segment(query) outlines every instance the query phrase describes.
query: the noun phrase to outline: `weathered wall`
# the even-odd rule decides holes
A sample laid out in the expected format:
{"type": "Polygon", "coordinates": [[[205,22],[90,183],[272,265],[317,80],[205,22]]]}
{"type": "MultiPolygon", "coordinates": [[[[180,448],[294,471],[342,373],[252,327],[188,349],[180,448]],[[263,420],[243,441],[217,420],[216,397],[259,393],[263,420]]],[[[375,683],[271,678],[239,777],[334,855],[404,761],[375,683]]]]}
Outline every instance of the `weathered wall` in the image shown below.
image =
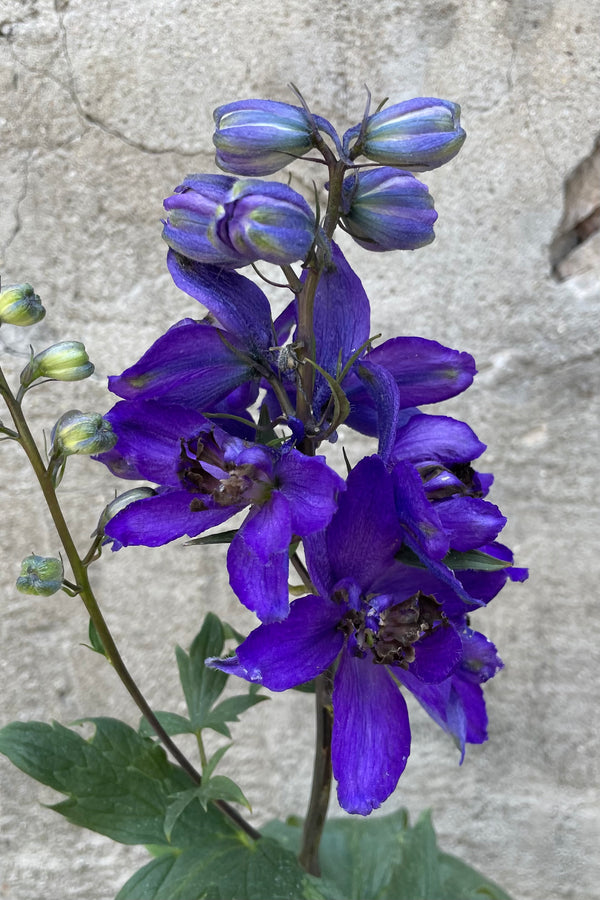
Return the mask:
{"type": "MultiPolygon", "coordinates": [[[[600,3],[596,0],[399,0],[365,4],[356,0],[205,0],[0,0],[0,271],[4,281],[31,280],[48,308],[47,318],[27,334],[3,327],[0,345],[8,370],[19,373],[31,340],[38,350],[58,339],[82,339],[98,369],[92,380],[75,386],[55,385],[33,394],[28,405],[37,428],[49,428],[58,412],[71,407],[108,409],[105,375],[127,367],[170,323],[198,309],[169,283],[159,225],[162,200],[187,172],[211,170],[211,110],[221,102],[252,96],[291,100],[285,84],[296,82],[313,107],[344,130],[362,114],[365,81],[376,99],[432,95],[460,101],[469,138],[457,161],[428,177],[440,216],[435,244],[414,254],[378,255],[348,248],[375,307],[373,332],[419,334],[474,353],[481,371],[474,388],[451,403],[452,414],[467,419],[490,448],[485,460],[497,475],[493,498],[511,518],[505,537],[532,572],[528,585],[509,587],[482,616],[481,628],[498,644],[507,668],[487,689],[491,742],[470,750],[461,769],[451,744],[420,711],[415,711],[413,752],[396,797],[414,813],[431,804],[444,848],[465,856],[522,900],[597,898],[599,840],[597,690],[600,636],[597,596],[598,489],[595,465],[598,443],[600,252],[597,233],[575,247],[554,278],[549,251],[561,219],[567,231],[591,213],[589,184],[579,211],[563,216],[563,190],[568,175],[590,153],[600,128],[600,3]]],[[[14,447],[2,445],[2,513],[1,722],[18,717],[69,720],[88,714],[122,715],[134,723],[137,714],[107,665],[84,649],[86,618],[76,601],[59,595],[44,601],[19,595],[13,587],[18,563],[28,552],[57,553],[58,544],[14,447]]],[[[94,571],[99,595],[127,660],[151,702],[158,708],[180,704],[172,645],[189,643],[207,607],[250,627],[221,576],[223,554],[172,547],[167,551],[134,550],[105,557],[94,571]]],[[[146,856],[75,829],[36,803],[51,796],[1,759],[0,896],[16,900],[71,897],[108,900],[146,856]]],[[[312,739],[311,699],[278,697],[250,713],[236,731],[245,743],[227,757],[261,819],[303,811],[308,793],[312,739]],[[265,771],[271,776],[269,791],[260,789],[265,771]]],[[[102,468],[78,458],[68,472],[62,493],[76,534],[86,538],[114,485],[102,468]]]]}

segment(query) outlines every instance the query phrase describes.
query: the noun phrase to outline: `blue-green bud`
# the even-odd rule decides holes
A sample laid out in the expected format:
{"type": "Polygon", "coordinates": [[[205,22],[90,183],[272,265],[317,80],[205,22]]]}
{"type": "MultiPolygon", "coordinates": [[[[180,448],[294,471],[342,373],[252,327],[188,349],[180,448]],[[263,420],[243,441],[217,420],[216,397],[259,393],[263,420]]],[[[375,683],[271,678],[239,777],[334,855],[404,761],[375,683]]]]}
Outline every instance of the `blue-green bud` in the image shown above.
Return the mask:
{"type": "Polygon", "coordinates": [[[52,430],[50,455],[53,460],[76,454],[88,455],[106,452],[114,446],[117,440],[117,435],[113,432],[111,424],[98,413],[84,413],[78,410],[70,410],[61,416],[52,430]]]}
{"type": "Polygon", "coordinates": [[[16,583],[17,588],[21,593],[43,596],[49,596],[60,590],[63,584],[64,574],[62,560],[55,558],[46,558],[32,554],[24,559],[21,564],[21,573],[16,583]]]}
{"type": "Polygon", "coordinates": [[[341,221],[346,231],[364,248],[373,251],[384,251],[398,249],[413,250],[424,246],[434,240],[433,225],[437,218],[433,199],[424,185],[410,173],[390,167],[378,167],[372,170],[364,170],[353,173],[345,179],[342,190],[341,221]]]}
{"type": "Polygon", "coordinates": [[[310,114],[303,108],[276,101],[250,99],[227,104],[219,107],[213,112],[216,128],[213,138],[216,150],[216,164],[225,171],[241,175],[267,175],[278,171],[296,159],[303,156],[315,146],[318,131],[328,134],[337,146],[339,139],[330,123],[324,118],[310,114]]]}
{"type": "Polygon", "coordinates": [[[216,245],[231,253],[237,253],[248,262],[261,260],[281,265],[305,259],[314,241],[316,226],[314,214],[305,199],[289,186],[276,182],[265,182],[254,179],[239,179],[232,187],[222,204],[216,208],[214,218],[207,229],[208,238],[216,245]]]}
{"type": "Polygon", "coordinates": [[[32,325],[44,318],[46,311],[41,303],[40,299],[29,283],[10,285],[0,292],[0,324],[7,324],[24,327],[32,325]]]}
{"type": "Polygon", "coordinates": [[[352,159],[362,155],[373,161],[386,165],[414,171],[425,171],[441,166],[453,158],[461,148],[466,136],[460,125],[460,105],[436,98],[416,98],[384,108],[370,116],[363,123],[353,127],[344,136],[344,149],[352,159]]]}
{"type": "Polygon", "coordinates": [[[22,385],[27,386],[37,379],[42,377],[60,381],[73,381],[82,380],[90,376],[94,371],[94,366],[90,361],[84,346],[80,341],[63,341],[52,346],[34,356],[22,372],[20,378],[22,385]]]}

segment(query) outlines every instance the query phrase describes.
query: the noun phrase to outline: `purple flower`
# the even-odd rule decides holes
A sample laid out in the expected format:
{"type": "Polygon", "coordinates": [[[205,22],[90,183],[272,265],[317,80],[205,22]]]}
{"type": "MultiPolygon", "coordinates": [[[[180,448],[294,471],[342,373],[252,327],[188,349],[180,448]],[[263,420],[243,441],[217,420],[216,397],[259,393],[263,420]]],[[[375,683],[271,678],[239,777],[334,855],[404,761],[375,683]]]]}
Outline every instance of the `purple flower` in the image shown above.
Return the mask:
{"type": "Polygon", "coordinates": [[[348,176],[343,183],[341,220],[345,229],[359,245],[368,250],[381,252],[395,249],[412,250],[425,246],[434,240],[433,225],[438,217],[433,207],[434,202],[426,186],[408,172],[388,167],[379,167],[373,170],[359,171],[348,176]]]}
{"type": "MultiPolygon", "coordinates": [[[[338,247],[333,243],[331,266],[322,273],[315,296],[314,323],[317,363],[333,377],[346,370],[341,385],[350,405],[350,413],[344,424],[356,430],[379,438],[379,453],[384,459],[389,456],[404,411],[414,412],[414,407],[444,400],[456,395],[469,387],[476,372],[475,363],[470,354],[450,349],[433,340],[405,336],[393,338],[372,349],[367,348],[370,331],[370,304],[361,282],[338,247]]],[[[313,402],[314,418],[326,421],[330,411],[331,389],[326,379],[317,372],[313,402]]]]}
{"type": "MultiPolygon", "coordinates": [[[[417,586],[408,594],[403,576],[407,567],[395,558],[406,536],[406,522],[417,518],[421,510],[409,490],[400,504],[392,476],[378,457],[364,458],[349,474],[346,491],[340,498],[338,509],[324,532],[310,535],[304,542],[307,565],[316,592],[294,601],[285,622],[259,626],[238,648],[234,658],[208,660],[207,664],[279,691],[307,682],[334,666],[332,762],[341,806],[349,812],[367,815],[391,794],[405,766],[410,750],[410,729],[405,701],[399,689],[398,680],[412,690],[438,722],[461,742],[482,739],[482,702],[479,685],[502,665],[488,642],[465,627],[464,609],[453,624],[438,596],[417,586]]],[[[417,576],[429,577],[427,570],[412,568],[417,576]]]]}
{"type": "Polygon", "coordinates": [[[227,561],[231,585],[241,601],[264,621],[282,620],[288,613],[288,549],[293,536],[304,537],[325,527],[336,509],[337,492],[345,488],[343,480],[327,466],[324,457],[306,457],[290,447],[273,448],[249,444],[229,434],[193,410],[147,401],[118,402],[106,416],[118,439],[114,449],[98,457],[119,477],[150,480],[160,486],[156,495],[133,502],[106,524],[106,535],[115,542],[115,547],[133,545],[160,546],[186,534],[191,537],[222,523],[248,506],[250,512],[230,544],[227,561]]]}

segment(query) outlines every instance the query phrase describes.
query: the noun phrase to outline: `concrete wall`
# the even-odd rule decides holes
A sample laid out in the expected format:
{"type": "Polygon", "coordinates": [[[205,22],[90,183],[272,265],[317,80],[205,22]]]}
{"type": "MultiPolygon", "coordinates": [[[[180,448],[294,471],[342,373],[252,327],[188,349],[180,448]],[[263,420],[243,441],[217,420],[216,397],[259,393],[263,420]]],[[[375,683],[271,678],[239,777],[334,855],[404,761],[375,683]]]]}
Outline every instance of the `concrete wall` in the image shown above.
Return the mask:
{"type": "MultiPolygon", "coordinates": [[[[568,211],[563,208],[566,179],[591,153],[600,128],[600,3],[596,0],[381,0],[368,4],[352,0],[205,0],[0,0],[0,269],[4,282],[29,280],[49,309],[46,320],[27,333],[1,328],[2,362],[15,377],[24,364],[29,341],[39,350],[59,339],[82,339],[98,369],[92,380],[76,385],[53,385],[32,393],[26,406],[39,433],[67,408],[108,409],[105,376],[127,367],[173,320],[197,313],[197,304],[175,290],[166,271],[159,222],[162,200],[187,172],[213,171],[210,111],[220,103],[248,96],[292,100],[285,84],[295,81],[314,109],[344,129],[361,117],[366,82],[376,99],[432,95],[460,101],[469,138],[457,161],[427,177],[440,215],[435,244],[414,254],[370,255],[354,245],[348,250],[373,302],[373,332],[418,334],[473,353],[481,370],[475,386],[445,408],[471,424],[490,448],[484,460],[497,476],[492,498],[511,519],[504,537],[532,572],[527,585],[509,587],[477,621],[499,647],[507,667],[487,689],[491,741],[470,750],[461,769],[452,745],[418,709],[413,716],[413,753],[394,800],[415,812],[432,805],[443,848],[464,856],[522,900],[597,898],[599,825],[597,694],[600,636],[597,596],[600,236],[593,232],[594,178],[572,187],[568,211]]],[[[32,551],[55,555],[59,546],[16,448],[2,444],[2,511],[1,722],[22,718],[71,720],[89,714],[119,715],[134,723],[137,714],[108,665],[85,649],[87,619],[78,602],[61,594],[44,601],[19,595],[13,587],[20,559],[32,551]]],[[[243,629],[252,624],[222,580],[223,553],[171,547],[166,551],[136,550],[106,556],[93,570],[99,596],[128,664],[154,706],[181,709],[172,646],[189,644],[206,609],[213,608],[243,629]]],[[[12,900],[71,897],[106,900],[146,858],[144,853],[77,830],[37,803],[55,799],[1,759],[0,896],[12,900]]],[[[241,744],[226,758],[254,806],[258,822],[304,810],[309,788],[313,734],[311,699],[299,694],[259,706],[236,728],[241,744]]],[[[62,493],[74,532],[84,544],[115,485],[101,467],[77,458],[67,472],[62,493]]]]}

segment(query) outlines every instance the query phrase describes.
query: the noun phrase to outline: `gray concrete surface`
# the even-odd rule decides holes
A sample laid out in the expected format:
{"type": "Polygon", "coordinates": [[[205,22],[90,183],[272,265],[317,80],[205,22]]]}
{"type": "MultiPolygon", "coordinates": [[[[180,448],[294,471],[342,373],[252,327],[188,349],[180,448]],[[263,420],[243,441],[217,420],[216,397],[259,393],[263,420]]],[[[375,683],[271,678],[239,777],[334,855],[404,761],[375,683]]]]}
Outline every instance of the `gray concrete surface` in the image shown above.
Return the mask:
{"type": "MultiPolygon", "coordinates": [[[[298,83],[314,109],[345,129],[361,115],[366,81],[375,97],[442,96],[461,102],[468,140],[457,161],[427,177],[440,215],[436,243],[414,254],[379,255],[348,247],[373,303],[373,332],[419,334],[474,353],[481,372],[474,387],[445,408],[469,422],[490,448],[484,460],[497,476],[492,497],[511,519],[504,537],[532,572],[528,584],[508,588],[478,620],[500,649],[507,668],[487,689],[491,741],[469,751],[461,769],[451,743],[415,709],[413,753],[389,811],[402,802],[414,813],[432,805],[442,845],[497,879],[518,900],[591,900],[598,897],[598,678],[600,635],[598,608],[598,451],[600,260],[597,234],[572,249],[557,280],[549,254],[561,222],[570,229],[579,215],[563,208],[565,181],[591,153],[600,128],[600,3],[596,0],[413,0],[364,3],[353,0],[238,0],[145,0],[0,0],[0,271],[4,281],[31,280],[47,305],[48,317],[28,334],[4,327],[0,335],[3,363],[14,376],[23,367],[29,341],[39,350],[58,339],[83,339],[98,372],[85,384],[51,386],[32,394],[27,406],[39,434],[66,408],[108,409],[105,376],[129,365],[173,321],[198,309],[169,283],[159,225],[162,200],[187,172],[212,171],[211,110],[220,103],[251,96],[288,100],[287,82],[298,83]]],[[[59,547],[15,447],[2,444],[2,599],[0,669],[1,723],[17,718],[69,721],[87,714],[113,714],[135,723],[137,714],[107,665],[84,649],[87,619],[76,601],[61,595],[42,601],[20,595],[13,588],[20,560],[31,551],[54,555],[59,547]]],[[[244,628],[252,626],[223,581],[223,553],[171,547],[167,551],[137,550],[106,556],[93,571],[98,593],[130,667],[154,706],[181,709],[172,646],[189,643],[208,607],[244,628]]],[[[109,900],[146,854],[75,829],[39,804],[54,798],[1,759],[0,897],[10,900],[109,900]]],[[[295,694],[258,707],[236,728],[240,743],[228,756],[229,772],[241,781],[259,821],[304,810],[309,787],[313,731],[310,698],[295,694]]],[[[84,542],[114,484],[101,467],[77,458],[66,475],[62,493],[74,531],[84,542]]]]}

